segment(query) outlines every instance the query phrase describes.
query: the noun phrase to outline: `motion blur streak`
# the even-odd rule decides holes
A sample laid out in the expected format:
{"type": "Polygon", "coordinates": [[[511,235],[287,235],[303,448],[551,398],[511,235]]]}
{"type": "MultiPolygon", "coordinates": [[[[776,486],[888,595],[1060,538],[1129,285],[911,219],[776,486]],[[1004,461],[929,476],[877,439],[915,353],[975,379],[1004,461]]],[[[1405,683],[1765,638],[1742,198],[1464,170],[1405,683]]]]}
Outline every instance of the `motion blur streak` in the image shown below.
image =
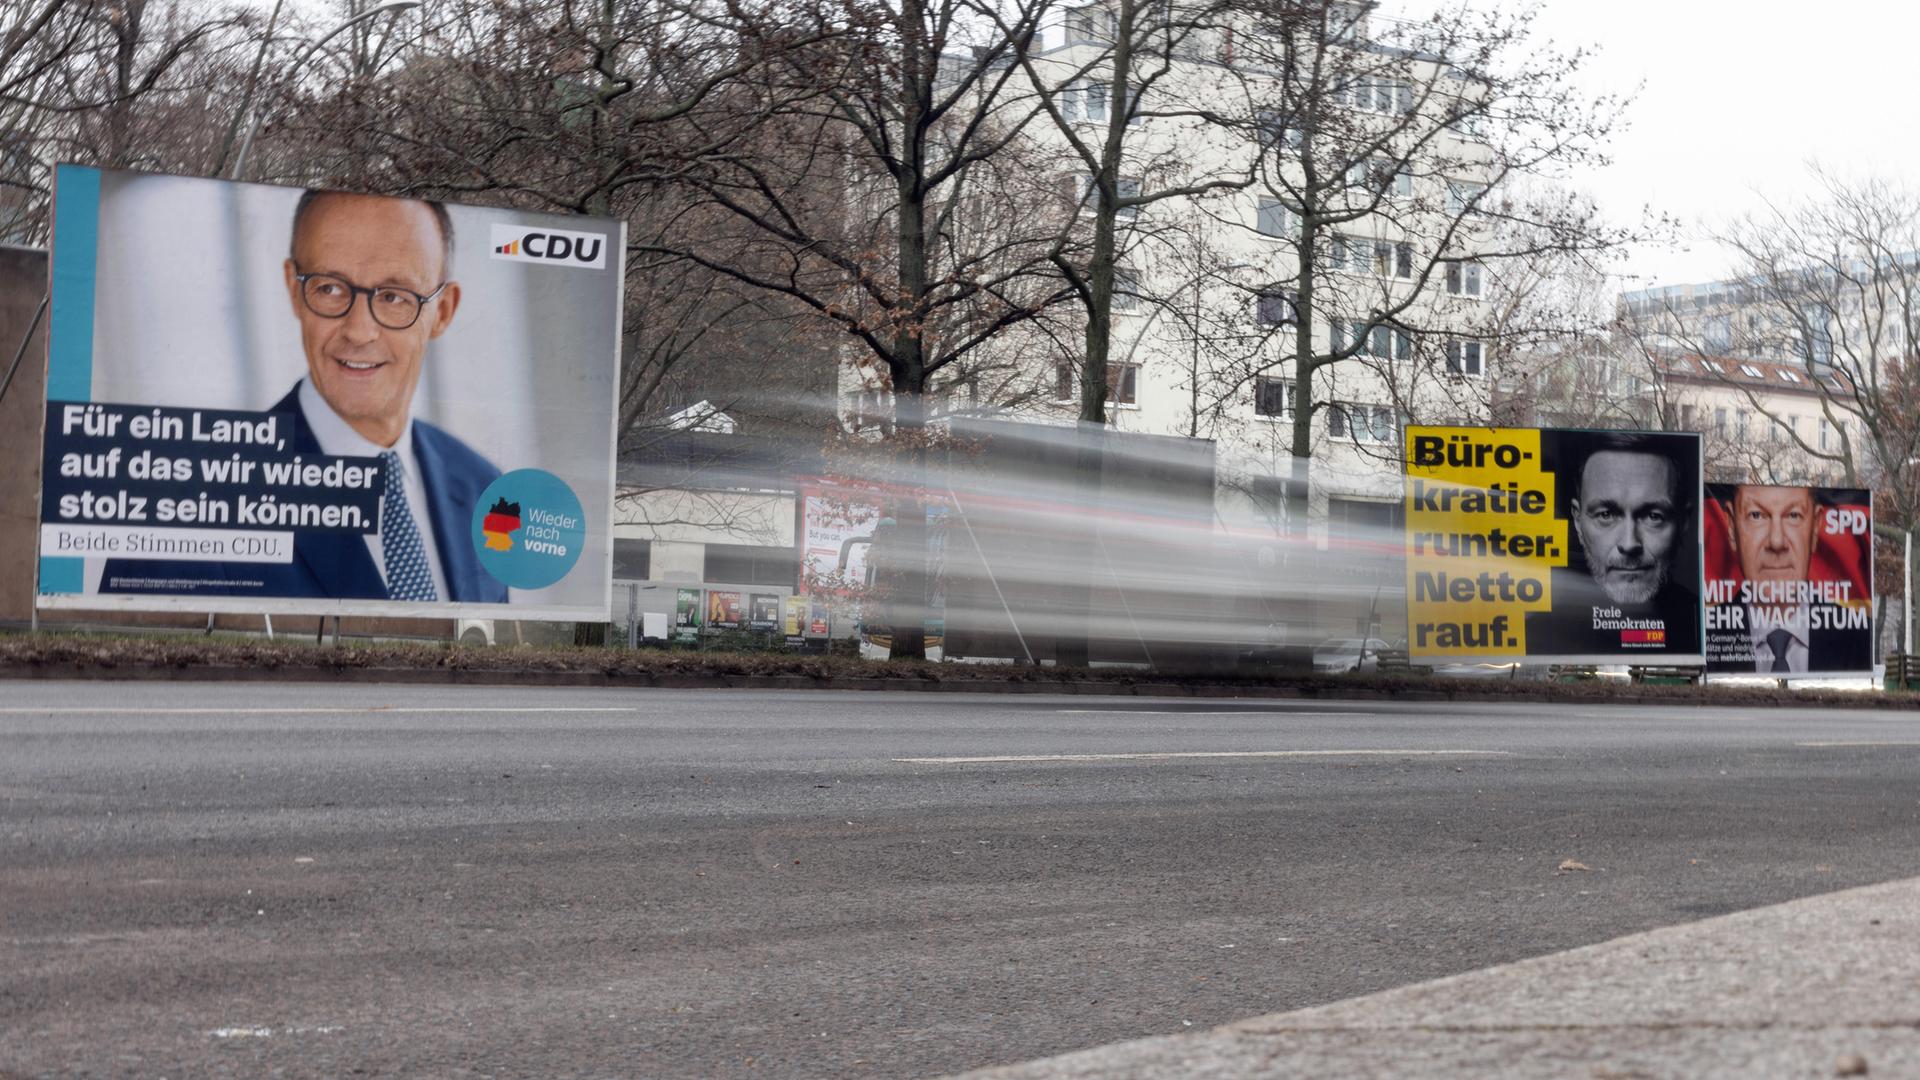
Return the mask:
{"type": "Polygon", "coordinates": [[[1173,669],[1241,669],[1310,663],[1314,647],[1333,639],[1374,638],[1392,644],[1406,634],[1399,486],[1395,473],[1374,463],[1366,470],[1378,489],[1368,500],[1294,496],[1293,461],[1283,456],[1253,460],[1223,456],[1211,442],[1123,433],[1097,428],[953,419],[924,441],[924,453],[903,453],[898,439],[843,446],[804,462],[732,460],[720,485],[687,466],[687,483],[745,492],[800,491],[807,508],[801,528],[801,590],[827,601],[841,627],[857,619],[872,646],[885,647],[888,626],[913,584],[913,516],[924,511],[930,656],[1045,662],[1063,642],[1086,641],[1089,660],[1173,669]]]}

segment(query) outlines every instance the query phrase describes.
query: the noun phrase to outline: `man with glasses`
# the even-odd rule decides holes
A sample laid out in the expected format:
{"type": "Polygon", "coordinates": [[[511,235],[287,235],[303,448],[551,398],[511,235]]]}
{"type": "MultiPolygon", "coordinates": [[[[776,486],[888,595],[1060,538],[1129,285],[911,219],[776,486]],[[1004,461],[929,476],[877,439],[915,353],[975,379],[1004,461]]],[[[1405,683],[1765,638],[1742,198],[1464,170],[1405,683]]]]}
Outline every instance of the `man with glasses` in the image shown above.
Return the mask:
{"type": "Polygon", "coordinates": [[[378,458],[384,467],[379,531],[374,534],[310,531],[297,533],[291,564],[173,563],[143,560],[112,560],[103,575],[101,591],[122,591],[141,582],[199,579],[197,594],[504,603],[508,588],[482,570],[470,539],[471,521],[481,494],[501,471],[460,439],[411,415],[428,343],[447,331],[461,303],[461,286],[449,277],[454,235],[445,208],[435,202],[308,190],[295,208],[285,280],[306,360],[307,375],[270,410],[293,418],[290,448],[295,453],[378,458]]]}

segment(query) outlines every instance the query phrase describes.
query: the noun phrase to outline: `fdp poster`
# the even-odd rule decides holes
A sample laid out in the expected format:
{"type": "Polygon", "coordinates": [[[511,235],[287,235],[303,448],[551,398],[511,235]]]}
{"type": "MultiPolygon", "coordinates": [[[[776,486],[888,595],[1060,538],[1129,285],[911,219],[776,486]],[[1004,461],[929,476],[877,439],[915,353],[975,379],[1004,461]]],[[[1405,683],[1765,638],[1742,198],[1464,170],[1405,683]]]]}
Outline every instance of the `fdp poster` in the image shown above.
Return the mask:
{"type": "Polygon", "coordinates": [[[1628,662],[1702,664],[1700,442],[1698,434],[1542,429],[1408,426],[1406,433],[1405,519],[1410,655],[1419,658],[1591,663],[1628,662]]]}
{"type": "Polygon", "coordinates": [[[1871,492],[1863,489],[1707,484],[1706,571],[1707,667],[1712,672],[1764,674],[1787,678],[1806,675],[1871,674],[1873,663],[1873,545],[1871,492]]]}

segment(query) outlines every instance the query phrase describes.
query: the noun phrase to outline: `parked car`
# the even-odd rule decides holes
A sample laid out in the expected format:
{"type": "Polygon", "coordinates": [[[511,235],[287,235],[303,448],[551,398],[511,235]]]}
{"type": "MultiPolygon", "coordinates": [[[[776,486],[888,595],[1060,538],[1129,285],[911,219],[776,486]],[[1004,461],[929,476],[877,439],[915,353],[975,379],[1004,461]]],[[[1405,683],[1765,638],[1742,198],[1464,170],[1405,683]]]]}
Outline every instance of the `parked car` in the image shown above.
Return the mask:
{"type": "Polygon", "coordinates": [[[1322,642],[1313,648],[1313,665],[1315,673],[1333,673],[1368,672],[1377,670],[1380,652],[1388,647],[1387,642],[1377,638],[1332,638],[1322,642]]]}

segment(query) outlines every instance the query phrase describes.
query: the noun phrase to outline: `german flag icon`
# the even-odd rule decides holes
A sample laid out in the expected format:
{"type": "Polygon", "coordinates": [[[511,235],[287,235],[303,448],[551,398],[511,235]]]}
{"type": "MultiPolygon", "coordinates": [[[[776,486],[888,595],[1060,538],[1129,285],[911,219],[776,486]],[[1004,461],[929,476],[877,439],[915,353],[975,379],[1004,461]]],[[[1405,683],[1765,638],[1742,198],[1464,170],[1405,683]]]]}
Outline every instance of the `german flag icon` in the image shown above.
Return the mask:
{"type": "Polygon", "coordinates": [[[501,496],[485,516],[482,522],[482,529],[488,550],[504,552],[512,549],[511,533],[522,528],[521,509],[519,503],[510,503],[501,496]]]}

